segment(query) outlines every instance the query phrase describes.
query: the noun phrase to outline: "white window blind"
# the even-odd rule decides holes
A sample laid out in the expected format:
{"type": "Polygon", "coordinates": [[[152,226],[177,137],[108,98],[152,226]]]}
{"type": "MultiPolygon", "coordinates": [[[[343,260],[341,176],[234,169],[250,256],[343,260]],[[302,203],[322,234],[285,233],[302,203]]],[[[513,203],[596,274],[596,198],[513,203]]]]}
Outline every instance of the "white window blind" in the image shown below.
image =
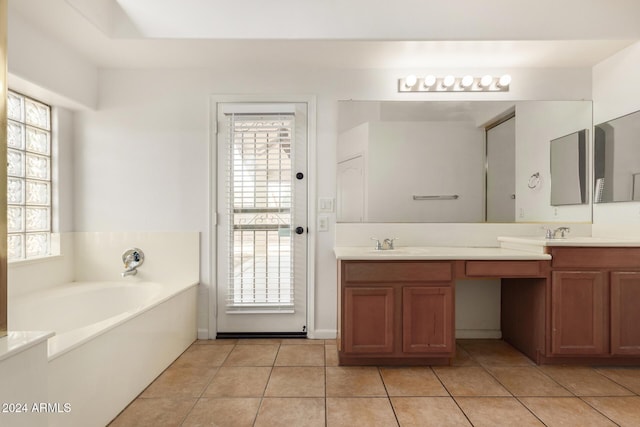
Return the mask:
{"type": "Polygon", "coordinates": [[[227,307],[231,310],[265,310],[292,311],[294,306],[293,265],[293,243],[291,226],[293,222],[292,159],[294,114],[229,114],[227,118],[229,131],[226,192],[229,219],[229,285],[227,295],[227,307]]]}

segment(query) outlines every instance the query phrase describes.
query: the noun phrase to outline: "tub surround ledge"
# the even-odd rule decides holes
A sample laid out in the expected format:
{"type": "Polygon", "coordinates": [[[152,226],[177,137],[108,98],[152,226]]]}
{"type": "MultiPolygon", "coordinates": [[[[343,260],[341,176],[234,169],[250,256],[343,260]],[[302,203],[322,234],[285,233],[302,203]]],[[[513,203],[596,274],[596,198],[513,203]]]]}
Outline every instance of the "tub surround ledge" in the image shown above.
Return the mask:
{"type": "Polygon", "coordinates": [[[15,356],[47,340],[56,334],[54,332],[36,331],[9,331],[7,336],[0,338],[0,362],[15,356]]]}

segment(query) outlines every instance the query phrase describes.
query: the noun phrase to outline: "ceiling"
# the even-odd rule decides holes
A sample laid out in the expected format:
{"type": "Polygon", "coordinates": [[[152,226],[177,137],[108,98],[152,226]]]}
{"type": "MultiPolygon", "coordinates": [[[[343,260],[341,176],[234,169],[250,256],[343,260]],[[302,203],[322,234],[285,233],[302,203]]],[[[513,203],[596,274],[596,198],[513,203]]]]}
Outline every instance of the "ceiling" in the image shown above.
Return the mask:
{"type": "Polygon", "coordinates": [[[77,52],[99,67],[108,68],[171,67],[273,67],[294,66],[315,68],[567,67],[590,67],[640,38],[640,0],[538,0],[534,1],[492,0],[458,0],[454,1],[414,0],[377,1],[365,0],[14,0],[9,2],[9,26],[12,19],[21,19],[77,52]]]}

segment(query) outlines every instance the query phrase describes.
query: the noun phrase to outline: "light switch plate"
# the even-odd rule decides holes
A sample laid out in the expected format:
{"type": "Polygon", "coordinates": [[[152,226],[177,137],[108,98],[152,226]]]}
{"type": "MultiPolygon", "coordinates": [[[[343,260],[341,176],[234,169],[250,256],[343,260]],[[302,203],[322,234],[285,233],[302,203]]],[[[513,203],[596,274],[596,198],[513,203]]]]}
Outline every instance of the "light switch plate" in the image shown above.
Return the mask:
{"type": "Polygon", "coordinates": [[[318,201],[318,212],[321,212],[330,213],[334,212],[334,199],[332,198],[319,198],[318,201]]]}

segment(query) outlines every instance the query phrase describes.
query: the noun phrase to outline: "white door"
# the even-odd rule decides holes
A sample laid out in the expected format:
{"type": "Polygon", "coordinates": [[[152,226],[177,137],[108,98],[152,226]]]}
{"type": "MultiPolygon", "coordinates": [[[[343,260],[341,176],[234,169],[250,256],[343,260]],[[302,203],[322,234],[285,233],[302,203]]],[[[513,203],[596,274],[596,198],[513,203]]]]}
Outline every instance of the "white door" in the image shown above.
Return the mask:
{"type": "Polygon", "coordinates": [[[486,131],[487,153],[487,193],[486,218],[487,222],[515,222],[515,116],[486,131]]]}
{"type": "Polygon", "coordinates": [[[306,275],[307,246],[307,104],[254,104],[218,103],[218,157],[217,302],[217,334],[286,333],[306,334],[307,290],[306,275]]]}

